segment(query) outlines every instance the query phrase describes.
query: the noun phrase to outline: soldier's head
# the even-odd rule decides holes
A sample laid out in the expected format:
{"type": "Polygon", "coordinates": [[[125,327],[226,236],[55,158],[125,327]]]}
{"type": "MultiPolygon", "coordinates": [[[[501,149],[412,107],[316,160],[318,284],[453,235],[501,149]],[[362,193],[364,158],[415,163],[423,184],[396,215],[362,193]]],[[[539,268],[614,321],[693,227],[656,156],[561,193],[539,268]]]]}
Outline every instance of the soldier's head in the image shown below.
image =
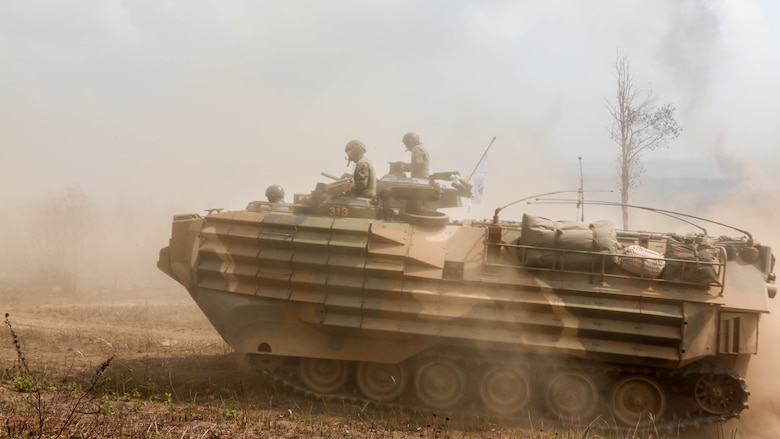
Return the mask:
{"type": "Polygon", "coordinates": [[[366,147],[361,141],[357,140],[352,140],[348,142],[345,148],[345,152],[347,156],[348,163],[351,162],[357,162],[361,158],[362,158],[366,151],[366,147]]]}
{"type": "Polygon", "coordinates": [[[420,144],[419,137],[416,133],[413,132],[409,132],[404,135],[402,139],[403,144],[405,145],[407,150],[409,150],[413,147],[419,144],[420,144]]]}
{"type": "Polygon", "coordinates": [[[265,194],[269,202],[273,203],[284,202],[284,189],[279,185],[274,185],[269,186],[266,190],[265,194]]]}

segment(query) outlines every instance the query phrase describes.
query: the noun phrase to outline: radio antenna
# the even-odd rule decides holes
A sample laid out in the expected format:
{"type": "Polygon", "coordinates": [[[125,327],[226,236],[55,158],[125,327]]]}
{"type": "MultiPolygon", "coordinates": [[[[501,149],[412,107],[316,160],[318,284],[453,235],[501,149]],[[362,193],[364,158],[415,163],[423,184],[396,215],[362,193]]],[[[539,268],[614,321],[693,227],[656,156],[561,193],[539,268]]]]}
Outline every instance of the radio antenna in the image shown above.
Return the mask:
{"type": "Polygon", "coordinates": [[[472,171],[471,172],[465,182],[469,182],[472,178],[473,177],[482,161],[485,157],[496,139],[495,135],[491,141],[487,148],[485,150],[472,171]]]}
{"type": "Polygon", "coordinates": [[[584,181],[582,167],[582,156],[578,157],[579,162],[580,174],[580,186],[578,190],[578,200],[577,205],[578,211],[581,215],[579,220],[584,223],[585,219],[584,214],[584,181]]]}

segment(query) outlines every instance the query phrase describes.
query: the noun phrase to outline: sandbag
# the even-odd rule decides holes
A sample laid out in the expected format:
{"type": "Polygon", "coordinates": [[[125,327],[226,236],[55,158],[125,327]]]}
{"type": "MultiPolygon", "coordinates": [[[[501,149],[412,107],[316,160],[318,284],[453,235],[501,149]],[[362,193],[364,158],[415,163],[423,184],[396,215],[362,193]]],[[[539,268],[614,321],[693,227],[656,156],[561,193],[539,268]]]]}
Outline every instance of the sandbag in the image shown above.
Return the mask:
{"type": "MultiPolygon", "coordinates": [[[[615,229],[611,222],[604,220],[589,224],[575,221],[555,221],[542,217],[523,214],[521,233],[518,244],[525,246],[540,247],[539,249],[520,249],[520,256],[525,252],[525,265],[531,267],[570,269],[596,268],[600,266],[602,257],[589,254],[555,251],[555,249],[616,254],[618,247],[615,229]]],[[[614,263],[614,258],[607,258],[607,263],[614,263]]]]}
{"type": "Polygon", "coordinates": [[[616,230],[612,222],[608,220],[600,220],[588,225],[593,234],[594,244],[594,251],[603,252],[608,252],[612,254],[618,254],[620,246],[618,242],[616,230]]]}
{"type": "Polygon", "coordinates": [[[626,257],[619,257],[619,264],[621,268],[629,272],[640,276],[644,278],[656,279],[660,276],[665,266],[664,254],[636,245],[626,247],[623,253],[626,257]]]}
{"type": "MultiPolygon", "coordinates": [[[[708,263],[718,262],[719,250],[711,245],[706,243],[700,242],[695,238],[674,235],[667,238],[665,258],[678,259],[708,263]]],[[[709,283],[718,281],[718,274],[715,265],[688,263],[667,260],[662,276],[665,280],[699,283],[709,283]]]]}

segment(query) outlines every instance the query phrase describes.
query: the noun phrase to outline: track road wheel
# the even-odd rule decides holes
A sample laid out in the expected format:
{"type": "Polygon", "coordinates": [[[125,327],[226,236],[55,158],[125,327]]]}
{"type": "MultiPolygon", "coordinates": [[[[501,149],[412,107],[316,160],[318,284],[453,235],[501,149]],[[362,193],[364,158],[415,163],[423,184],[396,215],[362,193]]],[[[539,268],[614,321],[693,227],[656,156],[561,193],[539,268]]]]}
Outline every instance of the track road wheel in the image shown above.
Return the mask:
{"type": "Polygon", "coordinates": [[[598,407],[599,396],[597,387],[589,376],[574,372],[563,372],[553,375],[547,384],[545,397],[547,406],[550,412],[562,420],[569,421],[575,420],[587,423],[598,407]]]}
{"type": "Polygon", "coordinates": [[[739,381],[732,377],[720,374],[707,374],[699,378],[695,386],[694,392],[695,398],[699,406],[705,411],[712,414],[724,414],[739,410],[742,406],[745,400],[745,394],[739,381]]]}
{"type": "Polygon", "coordinates": [[[466,384],[465,374],[460,366],[456,363],[448,360],[434,359],[423,363],[415,374],[414,387],[415,393],[421,402],[434,409],[448,409],[457,405],[463,398],[465,394],[466,384]]]}
{"type": "Polygon", "coordinates": [[[665,394],[659,385],[652,379],[641,376],[629,376],[619,381],[614,388],[611,399],[613,412],[616,419],[625,426],[636,427],[645,427],[653,425],[663,414],[666,404],[665,394]]]}
{"type": "Polygon", "coordinates": [[[501,366],[488,368],[482,376],[479,387],[479,395],[482,402],[487,409],[492,413],[503,416],[512,415],[524,409],[530,400],[530,386],[529,381],[525,372],[521,370],[508,367],[501,366]]]}
{"type": "Polygon", "coordinates": [[[404,391],[407,379],[407,373],[405,367],[398,364],[363,362],[358,365],[356,379],[358,388],[365,396],[374,401],[385,402],[395,399],[404,391]]]}
{"type": "Polygon", "coordinates": [[[334,393],[346,384],[348,377],[348,368],[346,362],[339,360],[308,358],[303,358],[300,363],[300,377],[305,387],[315,392],[325,394],[334,393]]]}

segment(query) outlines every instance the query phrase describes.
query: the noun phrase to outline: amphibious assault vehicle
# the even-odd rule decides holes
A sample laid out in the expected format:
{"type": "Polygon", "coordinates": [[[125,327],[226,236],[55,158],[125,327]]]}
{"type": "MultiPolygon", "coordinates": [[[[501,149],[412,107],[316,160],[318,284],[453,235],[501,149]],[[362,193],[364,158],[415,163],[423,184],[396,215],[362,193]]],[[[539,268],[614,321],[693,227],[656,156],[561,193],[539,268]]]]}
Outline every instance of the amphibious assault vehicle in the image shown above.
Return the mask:
{"type": "Polygon", "coordinates": [[[169,245],[161,250],[157,267],[183,285],[225,341],[254,368],[309,395],[425,409],[437,413],[475,413],[479,416],[528,419],[529,411],[553,423],[586,425],[599,417],[614,428],[680,429],[737,417],[746,406],[749,394],[744,378],[750,357],[757,352],[759,320],[775,293],[772,251],[743,230],[735,237],[616,230],[609,221],[586,223],[523,215],[521,222],[498,219],[469,222],[452,221],[438,209],[457,206],[470,189],[455,172],[435,174],[429,179],[409,179],[392,168],[380,181],[376,199],[348,197],[349,179],[320,183],[310,194],[297,194],[293,203],[250,202],[244,210],[175,215],[169,245]]]}

